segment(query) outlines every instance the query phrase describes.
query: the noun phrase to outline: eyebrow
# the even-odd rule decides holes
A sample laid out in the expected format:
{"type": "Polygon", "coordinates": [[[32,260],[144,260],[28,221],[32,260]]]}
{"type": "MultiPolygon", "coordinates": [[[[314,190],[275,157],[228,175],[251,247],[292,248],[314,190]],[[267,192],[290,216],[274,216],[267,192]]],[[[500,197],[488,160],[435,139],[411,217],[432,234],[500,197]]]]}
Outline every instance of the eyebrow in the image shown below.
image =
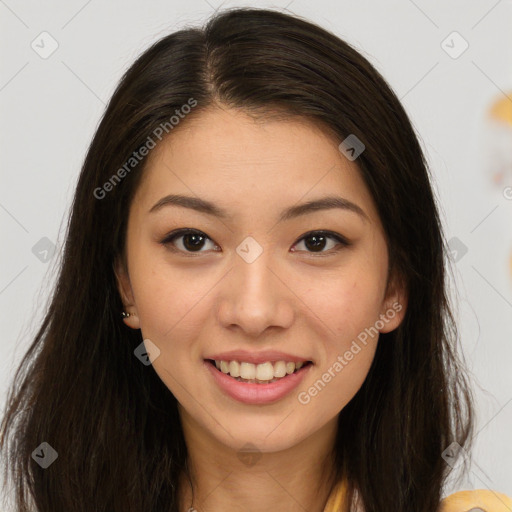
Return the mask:
{"type": "MultiPolygon", "coordinates": [[[[354,203],[344,198],[337,196],[329,196],[313,200],[297,205],[292,206],[284,210],[278,218],[278,222],[289,220],[305,215],[312,212],[337,208],[353,212],[362,217],[364,221],[369,221],[368,217],[361,207],[354,203]]],[[[151,213],[158,211],[167,206],[177,206],[186,208],[227,220],[232,219],[233,216],[223,209],[211,202],[201,198],[174,194],[170,194],[160,199],[148,212],[151,213]]]]}

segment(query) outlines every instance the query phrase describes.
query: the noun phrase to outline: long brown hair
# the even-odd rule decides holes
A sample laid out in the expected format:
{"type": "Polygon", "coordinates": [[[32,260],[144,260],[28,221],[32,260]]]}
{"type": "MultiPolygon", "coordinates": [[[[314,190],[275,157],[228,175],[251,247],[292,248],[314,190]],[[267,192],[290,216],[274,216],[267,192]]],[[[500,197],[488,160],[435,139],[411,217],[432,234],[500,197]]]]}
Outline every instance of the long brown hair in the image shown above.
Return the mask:
{"type": "Polygon", "coordinates": [[[145,158],[117,180],[101,198],[97,192],[148,141],[148,137],[192,98],[197,102],[192,117],[214,102],[263,114],[278,111],[320,122],[342,141],[352,133],[367,147],[355,161],[378,209],[390,249],[390,270],[401,276],[408,290],[408,309],[400,327],[380,337],[374,361],[361,389],[339,415],[339,432],[335,447],[337,476],[345,475],[352,493],[356,490],[367,512],[431,512],[437,509],[449,468],[441,454],[453,441],[466,448],[472,433],[472,395],[456,350],[458,337],[446,290],[447,249],[424,155],[407,114],[386,81],[360,53],[335,35],[299,17],[262,9],[234,9],[217,13],[204,27],[181,30],[164,37],[142,54],[123,76],[108,105],[89,148],[77,184],[58,281],[43,322],[15,374],[1,428],[0,448],[5,456],[5,471],[14,485],[17,511],[65,512],[178,512],[178,480],[187,470],[187,452],[175,398],[150,366],[142,365],[132,352],[142,342],[141,331],[127,328],[119,318],[122,307],[113,268],[116,258],[123,255],[129,207],[145,165],[145,158]],[[44,470],[31,455],[45,441],[58,453],[58,459],[44,470]]]}

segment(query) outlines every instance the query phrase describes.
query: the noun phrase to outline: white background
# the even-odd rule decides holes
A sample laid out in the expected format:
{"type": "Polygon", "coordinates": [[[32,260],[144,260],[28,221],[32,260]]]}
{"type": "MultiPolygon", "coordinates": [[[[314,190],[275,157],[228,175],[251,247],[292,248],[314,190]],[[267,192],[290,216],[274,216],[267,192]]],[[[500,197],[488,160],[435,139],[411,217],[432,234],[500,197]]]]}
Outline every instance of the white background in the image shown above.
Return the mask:
{"type": "MultiPolygon", "coordinates": [[[[221,7],[254,6],[288,10],[318,23],[357,47],[382,73],[402,101],[413,122],[432,169],[447,238],[457,237],[467,248],[467,253],[454,265],[459,299],[459,321],[465,355],[472,373],[478,402],[478,422],[473,469],[465,480],[447,488],[447,492],[462,488],[496,489],[512,496],[512,371],[512,272],[508,261],[512,253],[512,203],[503,193],[505,185],[512,185],[512,171],[506,184],[493,184],[488,152],[494,139],[484,117],[492,102],[509,95],[512,102],[512,2],[507,0],[453,1],[400,0],[347,2],[286,0],[281,2],[225,2],[221,7]],[[440,44],[455,30],[470,44],[458,58],[452,58],[440,44]]],[[[124,70],[153,42],[185,25],[201,24],[222,4],[214,0],[137,2],[133,1],[37,1],[0,0],[1,46],[0,106],[1,150],[0,222],[2,237],[0,256],[0,303],[2,340],[0,346],[0,398],[2,405],[15,370],[39,323],[53,282],[75,183],[87,148],[105,106],[124,70]],[[45,60],[31,48],[31,44],[45,30],[59,43],[56,51],[45,60]],[[43,236],[57,245],[55,255],[45,264],[31,250],[43,236]]],[[[449,43],[457,50],[460,42],[449,43]]],[[[512,135],[508,150],[512,152],[512,135]]]]}

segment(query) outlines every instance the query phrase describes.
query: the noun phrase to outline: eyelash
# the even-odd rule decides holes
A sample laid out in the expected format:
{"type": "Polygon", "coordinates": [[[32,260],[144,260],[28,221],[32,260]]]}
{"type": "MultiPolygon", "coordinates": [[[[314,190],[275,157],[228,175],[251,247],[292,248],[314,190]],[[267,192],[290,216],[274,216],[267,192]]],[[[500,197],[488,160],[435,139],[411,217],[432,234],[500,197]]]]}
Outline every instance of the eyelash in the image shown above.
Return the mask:
{"type": "MultiPolygon", "coordinates": [[[[339,234],[326,230],[314,230],[306,233],[299,238],[293,245],[294,246],[308,237],[317,236],[334,239],[341,247],[319,252],[305,251],[309,254],[317,256],[323,256],[330,255],[339,251],[343,248],[351,245],[351,243],[339,234]]],[[[193,256],[207,251],[184,251],[171,246],[172,242],[188,234],[195,234],[211,240],[206,234],[198,230],[187,228],[181,228],[169,233],[160,243],[172,251],[181,253],[187,256],[193,256]]]]}

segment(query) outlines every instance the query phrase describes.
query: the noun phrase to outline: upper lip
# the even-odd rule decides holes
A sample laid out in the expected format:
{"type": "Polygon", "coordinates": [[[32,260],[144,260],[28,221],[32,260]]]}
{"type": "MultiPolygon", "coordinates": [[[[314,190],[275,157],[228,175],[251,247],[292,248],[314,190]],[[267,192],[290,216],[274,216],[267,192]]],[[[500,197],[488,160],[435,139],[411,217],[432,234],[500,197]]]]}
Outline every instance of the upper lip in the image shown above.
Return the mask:
{"type": "Polygon", "coordinates": [[[204,359],[210,359],[218,361],[231,361],[233,360],[247,362],[255,364],[259,364],[267,362],[271,362],[274,363],[278,361],[293,362],[303,362],[312,361],[311,359],[286,353],[279,351],[271,351],[251,352],[244,350],[233,350],[228,352],[218,353],[207,357],[204,359]]]}

